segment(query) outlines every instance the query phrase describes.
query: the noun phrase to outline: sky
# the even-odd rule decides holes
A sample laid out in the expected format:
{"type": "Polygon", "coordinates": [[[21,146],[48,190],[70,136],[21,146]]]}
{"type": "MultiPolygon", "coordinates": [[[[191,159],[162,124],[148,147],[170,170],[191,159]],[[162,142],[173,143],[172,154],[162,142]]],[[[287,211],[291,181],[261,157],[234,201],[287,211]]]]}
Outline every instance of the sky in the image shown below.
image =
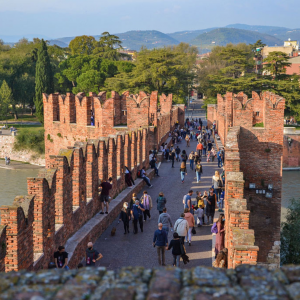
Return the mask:
{"type": "Polygon", "coordinates": [[[264,25],[279,26],[291,28],[300,28],[299,19],[300,2],[296,0],[212,0],[103,0],[0,0],[0,36],[21,36],[30,35],[48,38],[54,38],[83,35],[98,35],[105,31],[112,33],[119,33],[131,30],[156,30],[166,33],[179,31],[203,29],[211,27],[220,27],[237,23],[253,25],[264,25]]]}

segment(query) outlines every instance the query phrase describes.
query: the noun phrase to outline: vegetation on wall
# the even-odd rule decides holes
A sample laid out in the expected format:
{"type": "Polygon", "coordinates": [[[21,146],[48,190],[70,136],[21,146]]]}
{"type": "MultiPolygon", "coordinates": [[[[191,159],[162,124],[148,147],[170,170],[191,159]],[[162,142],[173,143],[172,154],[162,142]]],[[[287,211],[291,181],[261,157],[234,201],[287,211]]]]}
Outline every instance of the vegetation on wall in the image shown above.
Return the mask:
{"type": "Polygon", "coordinates": [[[44,129],[31,129],[27,128],[19,131],[15,138],[14,149],[18,151],[26,150],[30,150],[35,152],[39,154],[44,154],[45,152],[44,131],[44,129]]]}

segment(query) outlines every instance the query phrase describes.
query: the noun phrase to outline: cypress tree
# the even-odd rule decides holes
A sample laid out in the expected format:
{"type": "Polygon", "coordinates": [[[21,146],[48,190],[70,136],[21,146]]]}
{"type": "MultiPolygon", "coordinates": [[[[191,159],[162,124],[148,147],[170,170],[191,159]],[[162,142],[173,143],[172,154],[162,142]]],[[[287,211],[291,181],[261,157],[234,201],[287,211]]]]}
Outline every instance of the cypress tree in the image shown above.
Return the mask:
{"type": "Polygon", "coordinates": [[[42,40],[40,47],[38,51],[38,56],[36,64],[35,90],[35,101],[34,101],[36,109],[36,115],[41,123],[45,122],[44,121],[43,112],[43,104],[42,93],[46,93],[48,94],[52,93],[54,88],[53,85],[53,75],[49,56],[47,50],[47,46],[44,40],[42,40]]]}

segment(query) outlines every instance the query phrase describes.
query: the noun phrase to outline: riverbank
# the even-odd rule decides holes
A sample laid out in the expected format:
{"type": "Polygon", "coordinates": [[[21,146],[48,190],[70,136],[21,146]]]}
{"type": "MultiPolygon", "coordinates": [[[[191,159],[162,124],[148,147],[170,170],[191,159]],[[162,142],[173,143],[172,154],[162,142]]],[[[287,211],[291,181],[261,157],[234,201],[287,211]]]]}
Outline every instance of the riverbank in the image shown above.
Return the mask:
{"type": "Polygon", "coordinates": [[[9,165],[6,165],[4,159],[0,158],[0,168],[4,169],[13,170],[17,170],[34,169],[40,169],[44,167],[44,166],[37,165],[31,164],[27,162],[15,161],[11,161],[9,165]]]}

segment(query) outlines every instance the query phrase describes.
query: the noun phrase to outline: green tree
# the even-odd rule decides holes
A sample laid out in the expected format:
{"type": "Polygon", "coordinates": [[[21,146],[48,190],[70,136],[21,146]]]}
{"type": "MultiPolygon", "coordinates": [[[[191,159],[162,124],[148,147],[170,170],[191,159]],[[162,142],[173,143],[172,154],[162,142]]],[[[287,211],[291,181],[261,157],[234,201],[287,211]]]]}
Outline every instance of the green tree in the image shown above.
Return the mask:
{"type": "Polygon", "coordinates": [[[36,109],[36,114],[40,122],[43,123],[44,120],[43,115],[43,104],[42,93],[48,93],[48,94],[52,93],[54,88],[53,85],[53,77],[51,65],[49,56],[47,50],[47,46],[44,40],[42,40],[38,53],[38,56],[36,64],[35,90],[35,101],[34,101],[36,109]]]}
{"type": "Polygon", "coordinates": [[[95,48],[96,41],[94,37],[93,36],[89,36],[83,35],[84,36],[79,36],[75,38],[70,42],[69,46],[72,55],[90,55],[94,52],[93,51],[95,48]]]}
{"type": "Polygon", "coordinates": [[[260,50],[264,47],[267,45],[265,44],[260,40],[256,41],[254,44],[250,44],[251,48],[254,53],[259,52],[260,52],[260,50]],[[257,49],[261,49],[259,50],[257,49]]]}
{"type": "Polygon", "coordinates": [[[0,90],[0,112],[3,118],[4,117],[6,120],[6,124],[7,122],[7,115],[9,110],[9,106],[11,103],[13,99],[12,91],[8,85],[5,80],[2,83],[0,90]]]}
{"type": "Polygon", "coordinates": [[[98,42],[96,42],[95,47],[93,54],[100,56],[106,59],[113,60],[115,61],[120,59],[123,55],[118,51],[124,48],[122,48],[122,43],[118,36],[114,35],[112,35],[108,32],[103,32],[98,42]]]}
{"type": "Polygon", "coordinates": [[[285,74],[286,72],[286,67],[290,66],[292,64],[288,62],[289,57],[286,53],[279,51],[274,51],[269,53],[268,58],[267,56],[264,60],[265,64],[263,69],[267,71],[277,79],[278,78],[280,74],[285,74]]]}
{"type": "Polygon", "coordinates": [[[300,228],[300,199],[291,199],[287,211],[286,217],[286,221],[281,224],[281,264],[300,264],[300,240],[299,236],[300,228]]]}

